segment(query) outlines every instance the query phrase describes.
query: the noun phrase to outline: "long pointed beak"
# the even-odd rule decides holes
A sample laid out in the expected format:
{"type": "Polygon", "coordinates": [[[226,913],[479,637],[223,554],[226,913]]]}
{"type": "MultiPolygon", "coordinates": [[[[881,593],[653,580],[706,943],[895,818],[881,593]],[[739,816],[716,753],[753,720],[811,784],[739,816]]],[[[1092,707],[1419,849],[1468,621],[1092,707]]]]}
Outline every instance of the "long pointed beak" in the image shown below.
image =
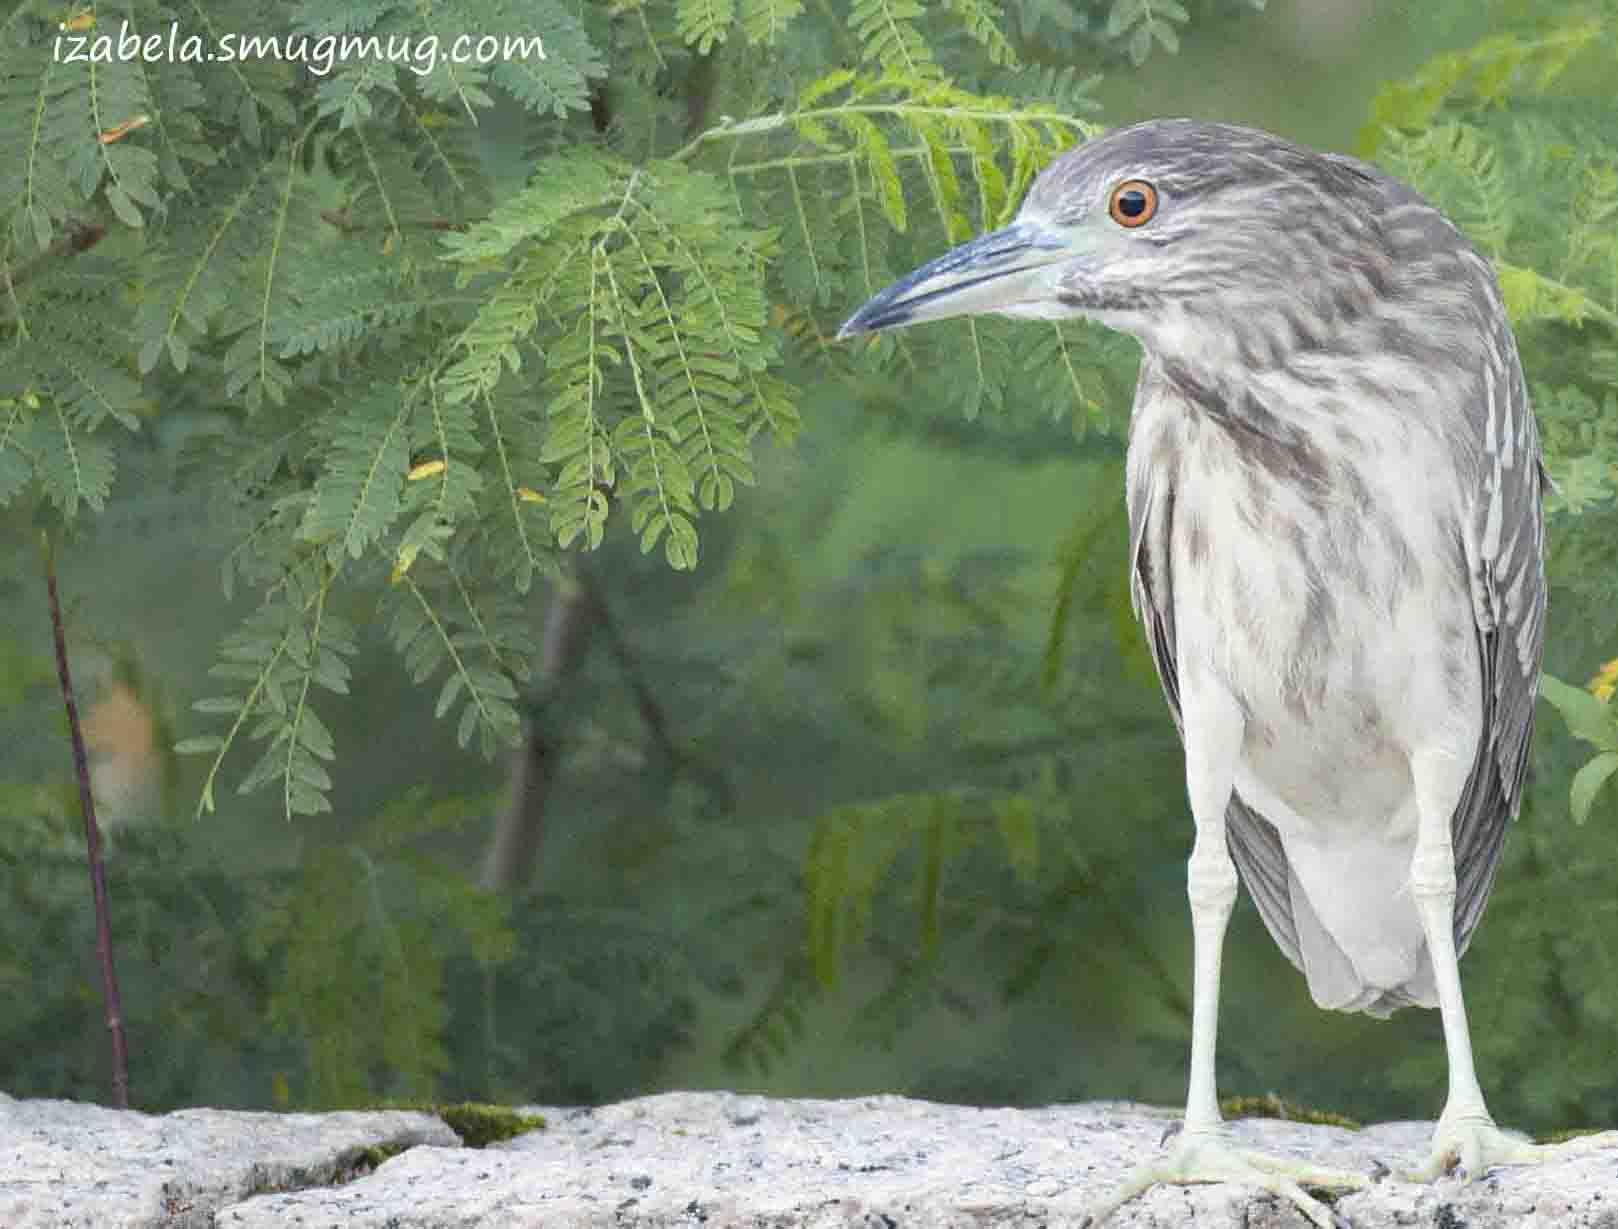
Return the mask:
{"type": "Polygon", "coordinates": [[[1041,271],[1073,255],[1064,240],[1035,222],[1018,221],[957,247],[916,270],[875,295],[841,325],[839,339],[954,316],[999,311],[1050,295],[1041,271]]]}

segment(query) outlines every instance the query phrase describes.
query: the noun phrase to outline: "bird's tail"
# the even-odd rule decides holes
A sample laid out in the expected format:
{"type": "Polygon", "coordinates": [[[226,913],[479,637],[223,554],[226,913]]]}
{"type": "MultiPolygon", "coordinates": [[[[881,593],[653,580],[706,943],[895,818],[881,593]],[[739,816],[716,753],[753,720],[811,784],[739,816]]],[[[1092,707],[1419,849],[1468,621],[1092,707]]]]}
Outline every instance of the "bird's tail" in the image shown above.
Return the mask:
{"type": "Polygon", "coordinates": [[[1322,845],[1282,837],[1276,827],[1237,796],[1226,814],[1231,853],[1269,931],[1287,958],[1306,975],[1313,1000],[1322,1007],[1385,1016],[1400,1007],[1436,1005],[1434,971],[1408,880],[1414,840],[1390,839],[1392,832],[1414,830],[1411,816],[1396,816],[1388,825],[1369,825],[1352,840],[1339,835],[1322,845]]]}
{"type": "MultiPolygon", "coordinates": [[[[1311,995],[1318,1007],[1349,1012],[1364,1012],[1383,1019],[1401,1006],[1436,1006],[1437,1000],[1433,965],[1424,937],[1413,951],[1408,945],[1399,951],[1377,936],[1357,945],[1362,949],[1354,953],[1324,924],[1314,908],[1296,872],[1291,879],[1291,897],[1301,959],[1299,964],[1307,979],[1311,995]]],[[[1415,913],[1406,885],[1404,907],[1415,913]]],[[[1365,938],[1357,933],[1342,939],[1365,938]]]]}

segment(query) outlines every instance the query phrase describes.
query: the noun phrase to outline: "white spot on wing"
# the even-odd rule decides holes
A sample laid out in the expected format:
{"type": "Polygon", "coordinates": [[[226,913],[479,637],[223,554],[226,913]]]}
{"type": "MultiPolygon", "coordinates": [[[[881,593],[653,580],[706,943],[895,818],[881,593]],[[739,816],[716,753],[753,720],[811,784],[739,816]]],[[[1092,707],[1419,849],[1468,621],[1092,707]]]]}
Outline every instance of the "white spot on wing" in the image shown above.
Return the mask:
{"type": "Polygon", "coordinates": [[[1497,437],[1496,416],[1499,404],[1492,365],[1485,365],[1484,370],[1485,435],[1484,446],[1487,456],[1494,457],[1497,452],[1497,437]]]}
{"type": "Polygon", "coordinates": [[[1535,650],[1536,637],[1538,631],[1539,619],[1535,617],[1522,620],[1517,632],[1516,643],[1519,664],[1523,674],[1530,677],[1536,675],[1535,650]]]}
{"type": "Polygon", "coordinates": [[[1492,561],[1498,557],[1503,513],[1500,475],[1497,469],[1490,477],[1490,499],[1486,521],[1483,533],[1481,552],[1485,560],[1492,561]]]}
{"type": "Polygon", "coordinates": [[[1526,573],[1524,569],[1518,568],[1514,579],[1506,594],[1506,604],[1508,612],[1514,612],[1518,609],[1522,594],[1524,583],[1526,579],[1526,573]]]}
{"type": "MultiPolygon", "coordinates": [[[[1520,433],[1520,421],[1516,425],[1510,420],[1512,399],[1509,397],[1502,399],[1502,412],[1506,419],[1502,424],[1501,434],[1503,445],[1500,463],[1509,470],[1515,464],[1515,454],[1521,448],[1520,433]],[[1512,429],[1514,425],[1518,428],[1516,432],[1512,429]]],[[[1491,365],[1489,378],[1492,387],[1493,378],[1491,365]]]]}

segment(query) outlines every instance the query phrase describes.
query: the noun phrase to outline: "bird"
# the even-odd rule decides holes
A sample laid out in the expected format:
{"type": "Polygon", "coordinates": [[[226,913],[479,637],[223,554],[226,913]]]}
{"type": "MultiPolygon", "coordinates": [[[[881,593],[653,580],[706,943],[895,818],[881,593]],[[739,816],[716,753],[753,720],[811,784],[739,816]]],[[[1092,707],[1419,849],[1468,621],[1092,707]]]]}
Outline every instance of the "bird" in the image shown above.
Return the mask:
{"type": "MultiPolygon", "coordinates": [[[[1440,1009],[1447,1055],[1448,1095],[1416,1181],[1554,1155],[1495,1126],[1476,1074],[1458,964],[1478,927],[1522,792],[1545,634],[1543,459],[1514,336],[1491,264],[1436,206],[1374,164],[1314,150],[1253,127],[1163,118],[1115,129],[1065,152],[1038,174],[1012,223],[958,246],[875,294],[841,326],[842,339],[975,313],[1045,321],[1081,317],[1135,337],[1143,349],[1125,451],[1129,578],[1133,603],[1183,746],[1194,838],[1186,875],[1194,944],[1191,1049],[1185,1115],[1164,1156],[1145,1161],[1091,1211],[1096,1223],[1154,1184],[1229,1181],[1270,1190],[1324,1228],[1335,1214],[1305,1188],[1352,1190],[1367,1178],[1235,1149],[1224,1138],[1214,1076],[1221,956],[1240,881],[1319,1007],[1382,1016],[1407,1005],[1440,1009]]],[[[1579,1149],[1613,1144],[1610,1134],[1573,1142],[1579,1149]]]]}

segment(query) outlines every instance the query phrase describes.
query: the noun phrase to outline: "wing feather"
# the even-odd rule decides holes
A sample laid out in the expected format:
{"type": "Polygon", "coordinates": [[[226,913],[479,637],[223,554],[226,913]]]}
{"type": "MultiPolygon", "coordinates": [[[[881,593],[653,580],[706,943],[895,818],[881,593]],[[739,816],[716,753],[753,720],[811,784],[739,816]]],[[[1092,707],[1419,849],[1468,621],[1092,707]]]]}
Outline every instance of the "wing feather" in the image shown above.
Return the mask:
{"type": "MultiPolygon", "coordinates": [[[[1464,953],[1483,913],[1499,864],[1507,825],[1520,809],[1543,650],[1546,598],[1543,558],[1542,492],[1546,482],[1538,437],[1510,327],[1491,280],[1488,291],[1493,336],[1472,425],[1479,484],[1463,531],[1482,677],[1482,731],[1469,778],[1451,820],[1457,887],[1455,915],[1456,951],[1464,953]]],[[[1131,594],[1168,703],[1183,737],[1168,549],[1173,515],[1172,490],[1154,491],[1149,470],[1132,471],[1129,498],[1131,594]]],[[[1226,816],[1230,853],[1274,940],[1296,966],[1303,968],[1291,902],[1289,868],[1279,835],[1273,825],[1234,793],[1226,816]]],[[[1136,415],[1156,373],[1147,363],[1137,390],[1136,415]]]]}
{"type": "Polygon", "coordinates": [[[1465,950],[1484,910],[1501,856],[1507,823],[1520,808],[1543,649],[1546,595],[1543,561],[1542,493],[1545,480],[1538,437],[1514,343],[1503,312],[1496,303],[1490,366],[1482,383],[1480,413],[1474,416],[1481,456],[1480,486],[1465,533],[1483,689],[1483,730],[1468,783],[1451,821],[1457,880],[1455,923],[1457,951],[1465,950]]]}

